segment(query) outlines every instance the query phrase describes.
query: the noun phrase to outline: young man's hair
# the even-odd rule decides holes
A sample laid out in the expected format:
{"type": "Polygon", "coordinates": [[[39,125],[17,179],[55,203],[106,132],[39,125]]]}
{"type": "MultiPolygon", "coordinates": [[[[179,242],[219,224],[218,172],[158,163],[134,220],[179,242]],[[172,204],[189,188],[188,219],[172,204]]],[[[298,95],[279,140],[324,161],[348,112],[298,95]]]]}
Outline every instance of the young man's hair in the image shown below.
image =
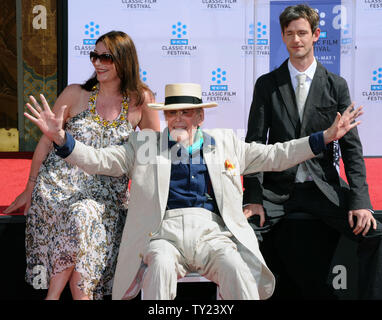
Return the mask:
{"type": "Polygon", "coordinates": [[[319,25],[319,16],[316,10],[308,6],[309,5],[299,4],[300,5],[289,6],[283,11],[279,17],[280,25],[283,34],[286,27],[287,28],[292,21],[302,18],[307,20],[311,27],[312,32],[313,34],[319,25]]]}

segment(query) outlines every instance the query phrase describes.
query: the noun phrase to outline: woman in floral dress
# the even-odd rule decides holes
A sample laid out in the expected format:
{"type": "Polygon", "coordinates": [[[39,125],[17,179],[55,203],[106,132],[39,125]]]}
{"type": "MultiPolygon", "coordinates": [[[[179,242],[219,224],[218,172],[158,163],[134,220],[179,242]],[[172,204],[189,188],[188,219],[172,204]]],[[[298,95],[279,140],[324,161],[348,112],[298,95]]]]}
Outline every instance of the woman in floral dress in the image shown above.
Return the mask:
{"type": "MultiPolygon", "coordinates": [[[[55,155],[52,145],[46,137],[42,136],[36,148],[32,161],[28,183],[23,193],[18,196],[5,212],[11,212],[24,205],[26,216],[26,257],[27,261],[26,280],[36,288],[48,289],[47,299],[59,299],[68,281],[73,299],[102,299],[105,294],[110,296],[120,241],[127,211],[128,191],[128,177],[115,178],[101,175],[88,175],[81,170],[68,164],[55,155]]],[[[62,105],[67,105],[64,113],[65,127],[76,139],[94,147],[101,148],[109,145],[126,143],[129,135],[138,125],[140,129],[149,128],[159,131],[159,114],[146,106],[153,101],[153,95],[146,85],[139,79],[139,66],[136,50],[133,42],[127,34],[117,31],[111,31],[98,39],[90,57],[96,73],[83,85],[74,84],[68,86],[57,99],[53,109],[54,113],[62,105]]],[[[35,97],[30,97],[31,101],[35,101],[35,97]]],[[[41,95],[41,100],[46,99],[41,95]]]]}

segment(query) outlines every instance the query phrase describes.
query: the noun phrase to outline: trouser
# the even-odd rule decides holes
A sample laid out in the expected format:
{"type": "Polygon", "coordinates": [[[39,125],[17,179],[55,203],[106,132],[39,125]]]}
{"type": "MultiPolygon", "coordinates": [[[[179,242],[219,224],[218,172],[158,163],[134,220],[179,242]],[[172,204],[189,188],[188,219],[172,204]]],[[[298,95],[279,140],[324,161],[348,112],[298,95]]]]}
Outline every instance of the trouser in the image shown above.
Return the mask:
{"type": "Polygon", "coordinates": [[[184,209],[175,209],[166,211],[164,219],[157,233],[152,236],[147,253],[144,257],[144,262],[148,265],[144,276],[142,289],[143,293],[143,299],[156,300],[167,300],[176,298],[177,279],[184,277],[189,272],[197,272],[218,285],[221,298],[230,300],[241,299],[259,299],[258,289],[254,275],[239,253],[235,239],[225,226],[220,216],[202,208],[188,208],[184,209]]]}
{"type": "Polygon", "coordinates": [[[341,234],[354,241],[358,242],[358,279],[359,299],[382,299],[382,225],[378,221],[376,230],[371,228],[365,237],[360,234],[355,236],[348,222],[348,211],[333,204],[319,189],[313,181],[300,184],[297,184],[290,197],[284,204],[277,204],[264,200],[264,208],[266,212],[267,227],[263,228],[255,227],[255,232],[272,231],[263,234],[264,240],[260,247],[266,262],[272,271],[282,267],[290,275],[301,289],[302,295],[308,298],[328,298],[330,294],[324,288],[330,266],[330,262],[334,254],[338,239],[341,234]],[[300,236],[299,248],[294,247],[293,238],[298,235],[290,233],[300,224],[316,228],[315,234],[310,230],[306,235],[300,236]],[[295,212],[301,212],[308,213],[319,220],[315,222],[309,221],[288,220],[288,216],[295,212]],[[288,250],[294,255],[299,249],[302,253],[300,261],[296,262],[291,255],[285,255],[288,250]],[[319,280],[314,282],[307,282],[307,278],[319,280]],[[319,292],[324,294],[320,296],[311,296],[319,292]],[[329,295],[324,296],[327,292],[329,295]]]}

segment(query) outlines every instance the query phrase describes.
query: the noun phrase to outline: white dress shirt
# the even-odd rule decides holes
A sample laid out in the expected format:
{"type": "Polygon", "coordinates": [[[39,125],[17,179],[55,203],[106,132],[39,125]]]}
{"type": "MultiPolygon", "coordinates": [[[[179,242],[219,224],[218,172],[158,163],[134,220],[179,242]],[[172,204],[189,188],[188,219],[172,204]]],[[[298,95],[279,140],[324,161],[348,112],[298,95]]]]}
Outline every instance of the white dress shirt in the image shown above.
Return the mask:
{"type": "MultiPolygon", "coordinates": [[[[297,86],[298,84],[297,75],[301,74],[305,74],[306,76],[305,84],[307,87],[308,92],[317,67],[317,62],[315,58],[313,62],[305,71],[301,72],[294,67],[290,61],[289,59],[288,62],[288,68],[290,73],[292,85],[296,93],[297,86]]],[[[296,175],[295,182],[301,183],[307,181],[312,181],[312,177],[310,176],[307,168],[305,164],[303,163],[298,166],[298,169],[296,175]]],[[[304,105],[303,108],[305,107],[304,105]]]]}

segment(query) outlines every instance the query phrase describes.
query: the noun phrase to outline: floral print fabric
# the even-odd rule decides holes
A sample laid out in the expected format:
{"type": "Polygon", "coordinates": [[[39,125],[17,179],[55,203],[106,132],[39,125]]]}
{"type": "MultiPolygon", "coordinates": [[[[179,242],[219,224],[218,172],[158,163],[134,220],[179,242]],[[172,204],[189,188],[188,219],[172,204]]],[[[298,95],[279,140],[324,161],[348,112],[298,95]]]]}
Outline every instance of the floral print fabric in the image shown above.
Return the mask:
{"type": "MultiPolygon", "coordinates": [[[[112,177],[100,175],[89,175],[78,168],[67,163],[55,154],[54,149],[49,154],[40,169],[32,197],[32,205],[26,217],[26,258],[27,262],[26,279],[33,286],[36,275],[36,268],[45,270],[46,278],[45,284],[49,285],[50,278],[70,267],[75,266],[74,270],[80,273],[81,281],[77,284],[90,299],[102,299],[105,294],[110,296],[120,241],[127,212],[128,188],[128,180],[127,176],[119,177],[112,177]]],[[[117,127],[110,126],[106,127],[94,121],[92,113],[88,109],[68,120],[65,129],[72,134],[75,139],[93,147],[98,148],[125,143],[133,129],[127,121],[121,122],[117,127]]]]}

